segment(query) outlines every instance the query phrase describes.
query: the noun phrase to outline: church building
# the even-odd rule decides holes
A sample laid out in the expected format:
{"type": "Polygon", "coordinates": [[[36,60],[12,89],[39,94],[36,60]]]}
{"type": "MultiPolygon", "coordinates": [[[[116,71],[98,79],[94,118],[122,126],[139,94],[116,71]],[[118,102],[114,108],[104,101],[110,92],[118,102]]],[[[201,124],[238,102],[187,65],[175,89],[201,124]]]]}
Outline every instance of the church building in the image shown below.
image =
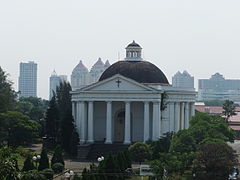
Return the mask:
{"type": "Polygon", "coordinates": [[[126,47],[126,58],[113,64],[105,70],[98,81],[83,88],[72,91],[72,104],[73,114],[78,132],[80,137],[80,144],[90,144],[100,142],[107,144],[119,143],[126,144],[130,144],[135,142],[156,141],[166,132],[175,132],[189,127],[189,121],[196,111],[194,105],[196,94],[195,90],[191,88],[185,88],[173,87],[168,81],[165,75],[158,67],[142,58],[142,47],[134,41],[126,47]]]}

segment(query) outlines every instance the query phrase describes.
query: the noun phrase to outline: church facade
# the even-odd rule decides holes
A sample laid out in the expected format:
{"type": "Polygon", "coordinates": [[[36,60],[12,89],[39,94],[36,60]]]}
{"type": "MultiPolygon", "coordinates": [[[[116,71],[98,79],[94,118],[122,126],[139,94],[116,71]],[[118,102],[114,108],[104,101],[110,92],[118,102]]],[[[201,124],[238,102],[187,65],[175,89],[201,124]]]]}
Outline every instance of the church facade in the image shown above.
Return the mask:
{"type": "Polygon", "coordinates": [[[172,87],[164,74],[160,69],[151,63],[142,59],[141,52],[142,48],[134,41],[126,47],[126,58],[113,64],[104,71],[98,82],[74,91],[72,91],[72,103],[73,115],[80,138],[80,144],[99,142],[110,144],[117,143],[130,144],[134,142],[144,142],[150,140],[154,141],[159,139],[165,132],[175,132],[189,127],[189,121],[196,111],[194,106],[196,94],[195,89],[172,87]]]}

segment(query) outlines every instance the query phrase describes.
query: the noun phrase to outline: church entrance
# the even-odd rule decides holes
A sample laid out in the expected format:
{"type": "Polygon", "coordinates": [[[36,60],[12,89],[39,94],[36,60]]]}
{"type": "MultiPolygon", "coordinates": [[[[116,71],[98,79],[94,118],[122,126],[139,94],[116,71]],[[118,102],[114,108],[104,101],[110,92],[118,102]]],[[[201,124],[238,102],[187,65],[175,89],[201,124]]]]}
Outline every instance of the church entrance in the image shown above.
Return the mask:
{"type": "Polygon", "coordinates": [[[114,141],[117,142],[123,142],[124,140],[124,134],[125,118],[125,111],[121,111],[117,113],[115,117],[115,122],[114,137],[114,141]]]}

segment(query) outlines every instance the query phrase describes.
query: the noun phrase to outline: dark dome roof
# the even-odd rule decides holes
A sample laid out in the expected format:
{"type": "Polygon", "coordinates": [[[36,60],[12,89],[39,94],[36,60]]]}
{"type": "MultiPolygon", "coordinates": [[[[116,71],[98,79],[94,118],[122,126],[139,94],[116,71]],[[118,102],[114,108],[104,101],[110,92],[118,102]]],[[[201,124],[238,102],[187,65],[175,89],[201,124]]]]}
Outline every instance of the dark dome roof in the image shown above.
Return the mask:
{"type": "Polygon", "coordinates": [[[141,47],[139,44],[135,43],[134,39],[133,42],[128,45],[127,47],[141,47]]]}
{"type": "Polygon", "coordinates": [[[151,63],[146,61],[119,61],[113,64],[107,69],[104,72],[101,76],[99,80],[100,81],[111,77],[115,75],[116,74],[120,74],[126,77],[134,80],[140,83],[154,83],[169,84],[169,83],[166,77],[162,71],[157,67],[151,63]]]}

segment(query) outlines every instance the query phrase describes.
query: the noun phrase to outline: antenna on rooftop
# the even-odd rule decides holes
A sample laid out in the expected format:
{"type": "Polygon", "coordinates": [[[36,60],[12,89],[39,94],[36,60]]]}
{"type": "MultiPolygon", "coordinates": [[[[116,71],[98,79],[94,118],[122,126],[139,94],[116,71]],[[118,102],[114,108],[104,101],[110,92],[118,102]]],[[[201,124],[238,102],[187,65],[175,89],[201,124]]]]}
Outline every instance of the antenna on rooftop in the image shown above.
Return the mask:
{"type": "Polygon", "coordinates": [[[118,61],[120,61],[120,52],[118,50],[118,61]]]}

